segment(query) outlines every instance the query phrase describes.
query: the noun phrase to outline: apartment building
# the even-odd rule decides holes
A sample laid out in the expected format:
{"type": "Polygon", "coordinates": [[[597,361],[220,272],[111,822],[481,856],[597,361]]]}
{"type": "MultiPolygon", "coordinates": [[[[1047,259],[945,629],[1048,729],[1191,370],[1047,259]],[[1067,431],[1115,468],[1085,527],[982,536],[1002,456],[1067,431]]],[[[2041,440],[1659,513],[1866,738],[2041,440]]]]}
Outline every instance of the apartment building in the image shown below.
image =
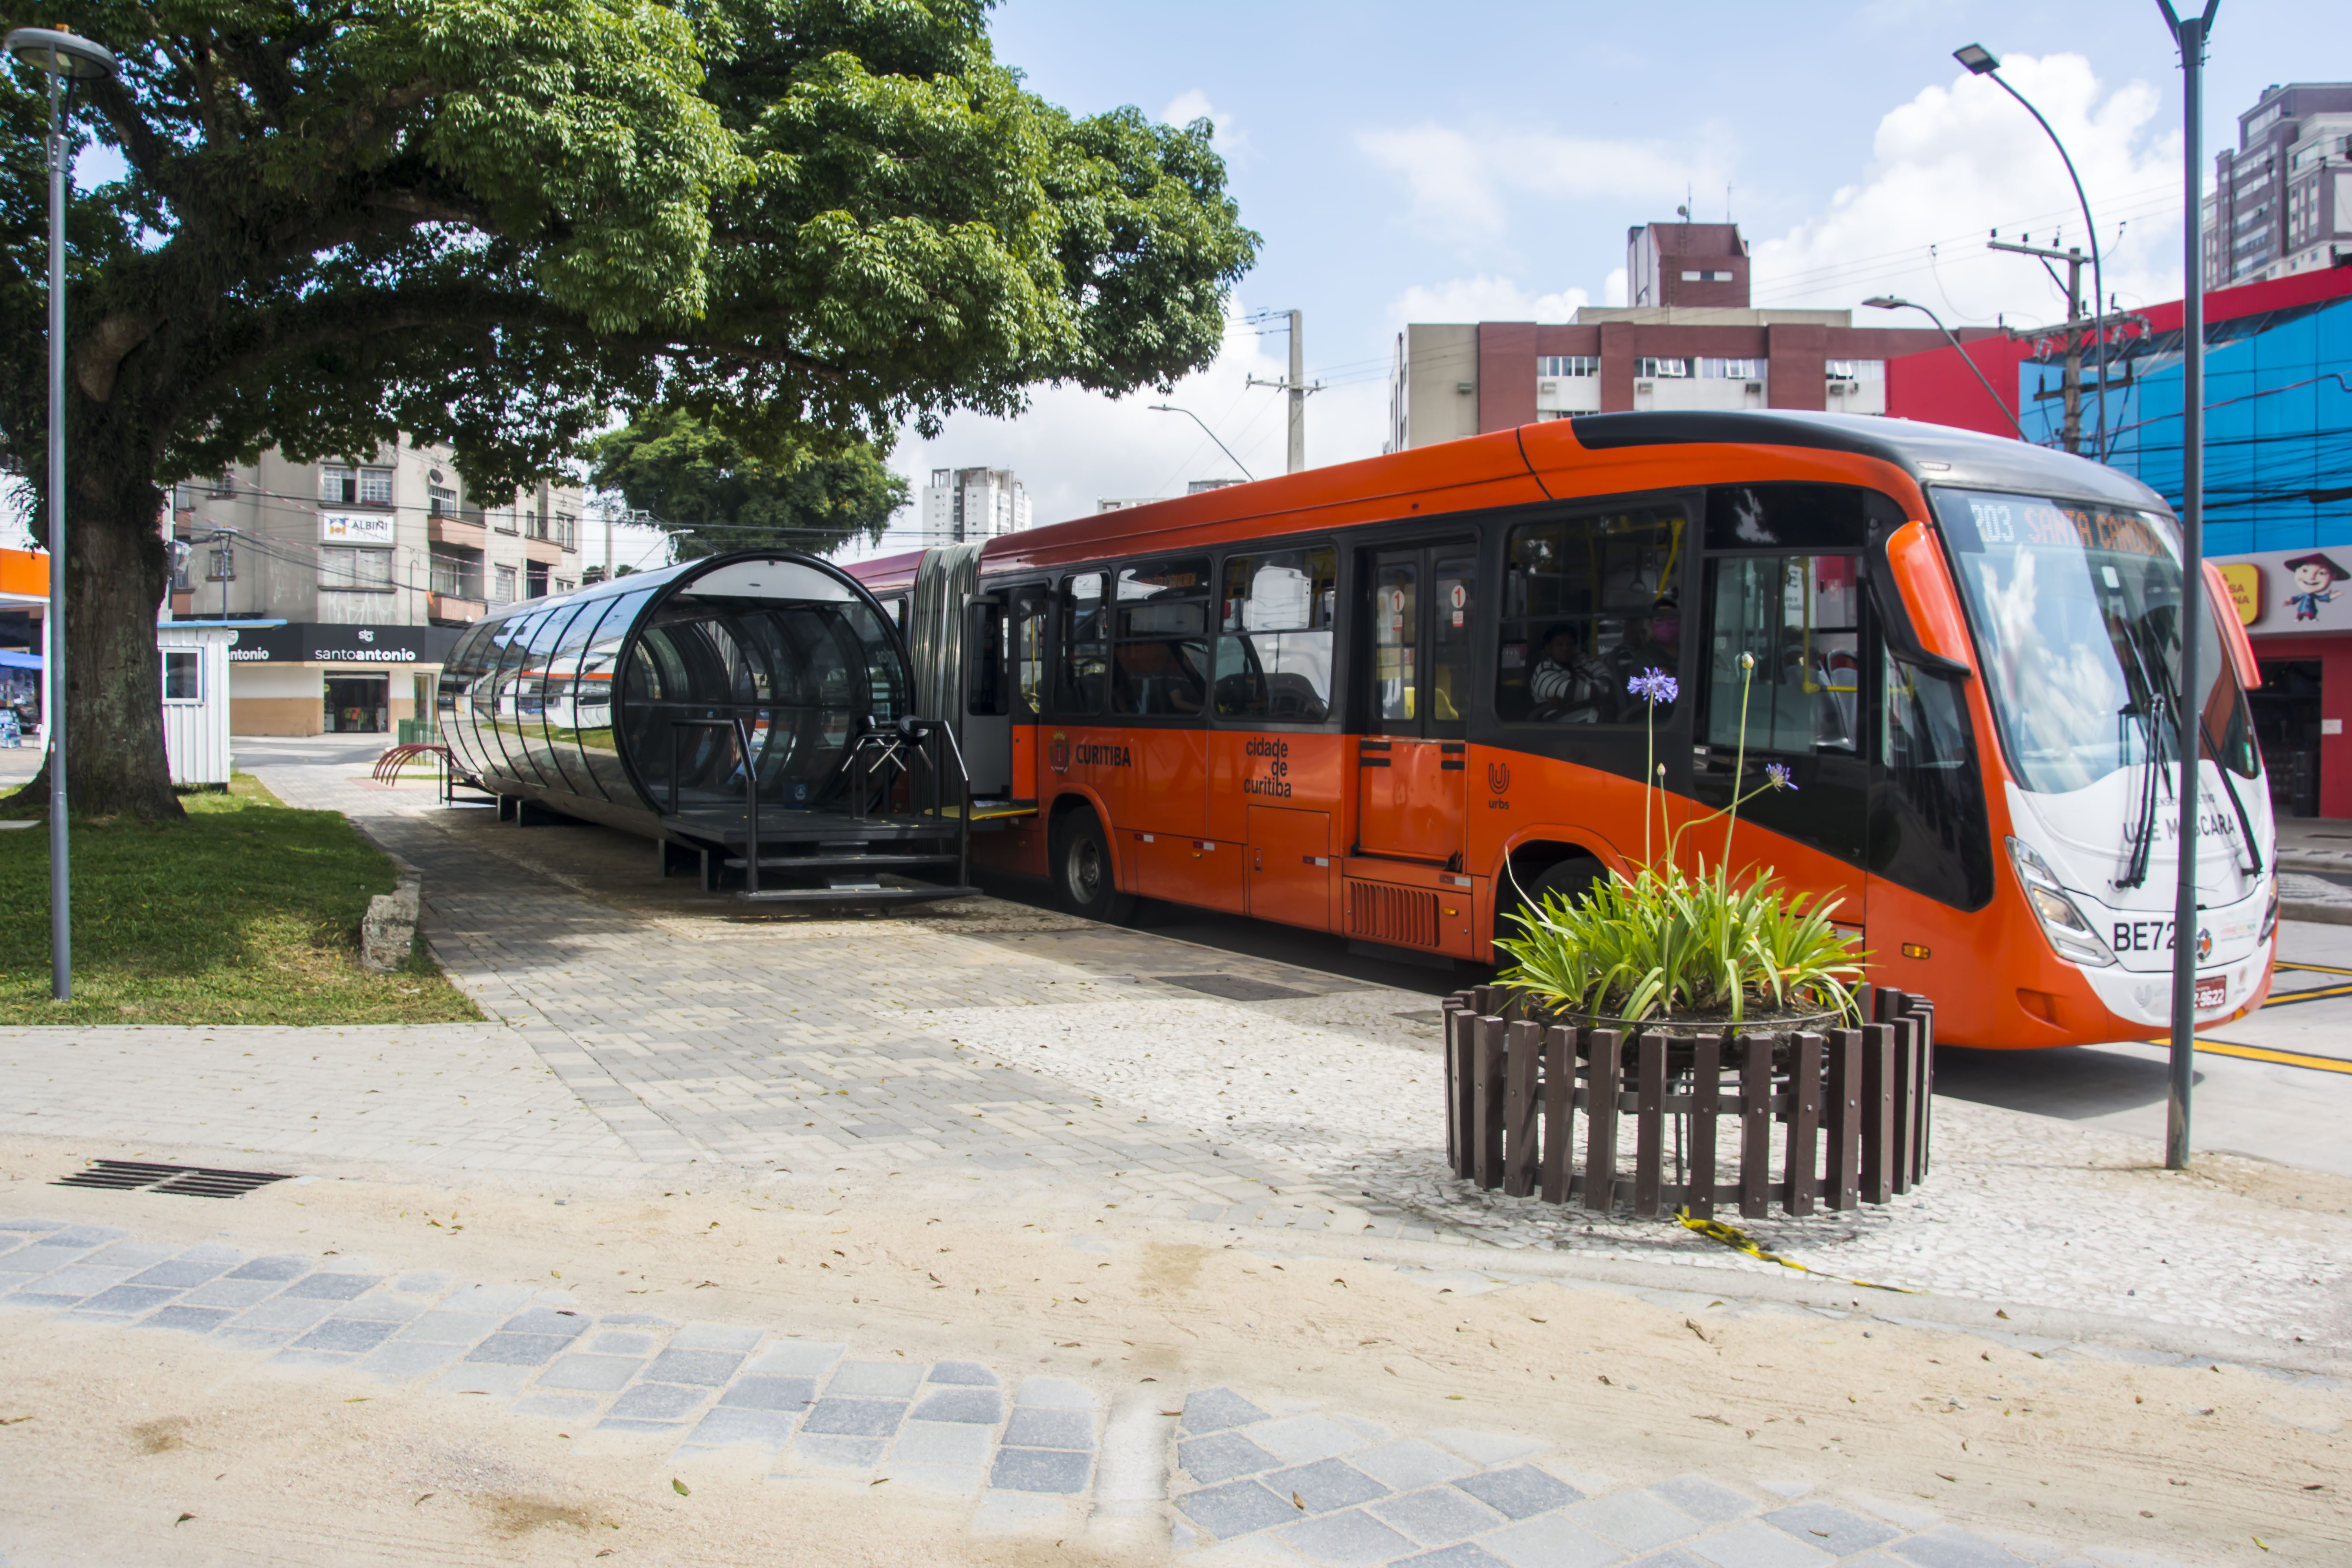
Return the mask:
{"type": "Polygon", "coordinates": [[[922,492],[921,517],[926,542],[933,544],[974,542],[1028,528],[1032,521],[1031,502],[1023,481],[1011,470],[982,468],[933,469],[922,492]]]}
{"type": "Polygon", "coordinates": [[[1937,330],[1853,325],[1850,310],[1751,309],[1748,247],[1734,225],[1679,223],[1636,226],[1627,235],[1628,306],[1581,308],[1569,323],[1499,322],[1411,324],[1398,335],[1391,368],[1388,450],[1394,451],[1580,413],[1667,409],[1801,409],[1875,415],[1886,412],[1885,362],[1946,342],[1937,330]]]}
{"type": "Polygon", "coordinates": [[[237,735],[389,732],[399,721],[430,716],[440,666],[463,628],[498,605],[569,592],[580,584],[579,525],[584,497],[579,487],[547,484],[519,493],[470,493],[446,448],[401,440],[352,459],[296,464],[273,449],[210,480],[179,486],[172,500],[171,533],[184,546],[170,599],[173,618],[219,620],[238,627],[231,650],[231,727],[237,735]]]}
{"type": "Polygon", "coordinates": [[[2352,82],[2273,84],[2240,119],[2240,142],[2215,154],[2215,191],[2204,199],[2201,222],[2206,282],[2215,288],[2274,279],[2306,270],[2352,265],[2352,82]]]}

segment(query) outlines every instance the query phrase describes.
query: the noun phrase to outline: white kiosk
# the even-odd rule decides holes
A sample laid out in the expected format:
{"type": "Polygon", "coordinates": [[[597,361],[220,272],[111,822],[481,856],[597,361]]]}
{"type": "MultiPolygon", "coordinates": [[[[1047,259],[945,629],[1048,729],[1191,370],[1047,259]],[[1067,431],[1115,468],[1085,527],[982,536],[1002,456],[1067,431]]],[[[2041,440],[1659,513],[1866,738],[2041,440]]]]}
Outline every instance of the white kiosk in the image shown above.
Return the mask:
{"type": "Polygon", "coordinates": [[[229,649],[239,630],[236,623],[173,621],[158,624],[157,643],[162,664],[162,709],[171,782],[179,786],[226,788],[231,777],[229,649]]]}

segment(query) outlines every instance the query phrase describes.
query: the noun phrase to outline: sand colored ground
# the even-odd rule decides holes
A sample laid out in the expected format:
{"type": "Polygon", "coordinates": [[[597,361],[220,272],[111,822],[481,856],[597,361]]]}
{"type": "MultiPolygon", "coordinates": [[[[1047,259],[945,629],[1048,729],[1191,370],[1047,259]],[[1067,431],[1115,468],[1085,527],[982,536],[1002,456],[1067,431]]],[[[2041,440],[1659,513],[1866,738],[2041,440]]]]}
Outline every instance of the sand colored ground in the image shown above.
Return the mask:
{"type": "MultiPolygon", "coordinates": [[[[783,1180],[734,1188],[548,1189],[472,1180],[424,1185],[352,1170],[226,1203],[46,1187],[78,1152],[46,1139],[0,1144],[0,1208],[122,1226],[155,1239],[301,1248],[382,1265],[571,1289],[584,1307],[751,1323],[851,1341],[864,1355],[971,1356],[1090,1382],[1112,1400],[1216,1384],[1329,1405],[1412,1431],[1472,1426],[1545,1438],[1600,1476],[1635,1481],[1693,1470],[1806,1483],[1933,1511],[1967,1526],[2134,1547],[2179,1562],[2341,1563],[2352,1558],[2343,1429],[2352,1394],[2290,1386],[2261,1373],[2041,1358],[1976,1336],[1709,1300],[1705,1281],[1742,1276],[1687,1269],[1696,1295],[1670,1306],[1612,1290],[1534,1282],[1471,1294],[1386,1264],[1297,1251],[1297,1242],[1065,1212],[1045,1226],[936,1193],[843,1192],[783,1180]]],[[[81,1542],[91,1563],[1074,1563],[1158,1560],[1165,1541],[993,1542],[964,1533],[967,1510],[767,1481],[731,1458],[678,1472],[645,1439],[555,1433],[455,1395],[397,1392],[341,1374],[281,1379],[176,1335],[89,1328],[28,1316],[0,1316],[0,1515],[25,1546],[81,1542]]],[[[2217,1201],[2267,1202],[2259,1169],[2215,1182],[2217,1201]]]]}

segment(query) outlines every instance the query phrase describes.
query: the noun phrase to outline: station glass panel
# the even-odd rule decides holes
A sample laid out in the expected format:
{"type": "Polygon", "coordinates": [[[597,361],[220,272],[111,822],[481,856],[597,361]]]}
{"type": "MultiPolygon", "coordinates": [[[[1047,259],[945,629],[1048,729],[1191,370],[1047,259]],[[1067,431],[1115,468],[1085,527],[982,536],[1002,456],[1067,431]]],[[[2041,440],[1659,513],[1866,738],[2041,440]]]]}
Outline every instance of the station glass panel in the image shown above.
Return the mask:
{"type": "Polygon", "coordinates": [[[637,793],[616,748],[614,712],[623,647],[635,620],[656,590],[648,588],[616,595],[583,648],[575,679],[577,718],[576,741],[590,773],[608,797],[618,802],[634,801],[637,793]]]}
{"type": "Polygon", "coordinates": [[[543,743],[546,759],[542,765],[562,777],[568,791],[593,799],[601,793],[588,773],[576,748],[575,676],[582,648],[608,607],[607,600],[595,597],[556,611],[550,625],[558,627],[549,640],[540,701],[541,730],[530,737],[535,756],[543,743]]]}
{"type": "Polygon", "coordinates": [[[533,611],[512,616],[499,624],[492,636],[493,658],[483,683],[488,710],[478,717],[478,732],[482,734],[489,765],[513,778],[529,781],[536,777],[526,763],[520,736],[515,687],[520,676],[530,634],[544,612],[533,611]]]}
{"type": "Polygon", "coordinates": [[[483,763],[478,739],[474,732],[474,686],[484,671],[484,655],[494,626],[485,621],[471,627],[461,636],[444,668],[436,698],[436,721],[443,740],[464,767],[478,775],[483,763]]]}

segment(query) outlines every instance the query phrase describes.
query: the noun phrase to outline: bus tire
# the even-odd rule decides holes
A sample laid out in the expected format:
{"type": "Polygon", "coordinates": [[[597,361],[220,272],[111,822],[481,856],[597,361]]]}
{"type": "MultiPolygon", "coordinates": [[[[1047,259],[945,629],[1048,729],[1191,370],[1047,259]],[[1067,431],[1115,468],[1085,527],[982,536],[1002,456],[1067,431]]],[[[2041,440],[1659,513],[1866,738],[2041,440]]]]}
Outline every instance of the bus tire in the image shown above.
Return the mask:
{"type": "MultiPolygon", "coordinates": [[[[1596,859],[1581,855],[1560,860],[1518,886],[1524,888],[1524,901],[1512,885],[1507,882],[1502,898],[1497,900],[1496,936],[1497,940],[1522,935],[1522,928],[1509,917],[1516,910],[1539,908],[1556,891],[1573,902],[1580,901],[1588,891],[1607,879],[1607,869],[1596,859]]],[[[1508,962],[1508,956],[1497,949],[1496,963],[1508,962]]]]}
{"type": "Polygon", "coordinates": [[[1055,832],[1052,858],[1053,882],[1057,901],[1069,913],[1111,924],[1131,923],[1139,902],[1136,896],[1118,890],[1109,843],[1097,816],[1090,807],[1080,806],[1065,817],[1055,832]]]}

